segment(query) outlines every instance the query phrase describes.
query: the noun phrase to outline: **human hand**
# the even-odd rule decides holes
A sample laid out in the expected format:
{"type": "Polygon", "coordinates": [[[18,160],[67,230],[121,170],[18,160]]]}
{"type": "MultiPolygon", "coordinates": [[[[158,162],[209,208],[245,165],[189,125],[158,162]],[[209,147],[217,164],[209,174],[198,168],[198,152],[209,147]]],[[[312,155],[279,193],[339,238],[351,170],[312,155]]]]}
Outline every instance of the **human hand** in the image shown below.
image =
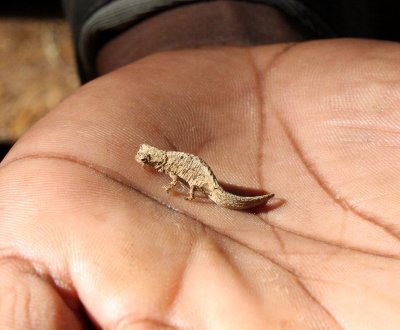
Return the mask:
{"type": "Polygon", "coordinates": [[[75,329],[95,326],[108,329],[189,329],[342,328],[357,329],[396,328],[399,323],[400,282],[398,205],[400,188],[398,164],[400,160],[398,130],[400,126],[399,95],[399,46],[392,43],[348,40],[344,41],[318,41],[300,44],[240,49],[219,48],[158,54],[123,68],[88,84],[44,118],[21,139],[2,163],[0,173],[0,248],[2,259],[0,270],[1,322],[2,327],[44,329],[75,329]],[[245,187],[259,188],[277,195],[268,212],[257,213],[228,210],[202,200],[186,201],[178,194],[166,194],[162,187],[169,179],[156,172],[143,170],[133,159],[140,143],[148,143],[163,149],[174,149],[194,153],[207,161],[221,181],[245,187]]]}

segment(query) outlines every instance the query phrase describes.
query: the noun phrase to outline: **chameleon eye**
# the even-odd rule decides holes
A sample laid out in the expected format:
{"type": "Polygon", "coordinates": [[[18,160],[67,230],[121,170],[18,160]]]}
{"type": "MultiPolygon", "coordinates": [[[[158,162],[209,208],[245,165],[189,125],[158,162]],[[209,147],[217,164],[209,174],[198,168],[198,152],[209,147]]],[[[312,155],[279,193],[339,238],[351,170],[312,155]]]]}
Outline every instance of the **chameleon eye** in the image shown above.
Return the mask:
{"type": "Polygon", "coordinates": [[[148,163],[149,159],[149,156],[148,155],[144,155],[140,157],[140,160],[144,163],[148,163]]]}

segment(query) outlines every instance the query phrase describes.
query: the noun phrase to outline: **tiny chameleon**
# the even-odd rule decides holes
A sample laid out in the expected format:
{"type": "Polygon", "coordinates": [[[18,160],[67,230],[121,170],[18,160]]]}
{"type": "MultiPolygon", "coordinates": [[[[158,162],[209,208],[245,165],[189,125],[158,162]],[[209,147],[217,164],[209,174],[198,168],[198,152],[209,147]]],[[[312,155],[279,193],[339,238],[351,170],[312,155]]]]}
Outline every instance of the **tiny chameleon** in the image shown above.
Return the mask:
{"type": "Polygon", "coordinates": [[[140,164],[152,167],[158,171],[166,173],[172,180],[166,188],[167,193],[179,182],[189,186],[190,190],[187,200],[192,200],[196,189],[206,194],[209,198],[218,205],[228,208],[237,210],[253,208],[266,203],[275,195],[270,194],[248,197],[235,195],[226,191],[221,187],[211,169],[202,159],[197,156],[185,152],[169,151],[165,151],[146,144],[141,144],[135,158],[140,164]]]}

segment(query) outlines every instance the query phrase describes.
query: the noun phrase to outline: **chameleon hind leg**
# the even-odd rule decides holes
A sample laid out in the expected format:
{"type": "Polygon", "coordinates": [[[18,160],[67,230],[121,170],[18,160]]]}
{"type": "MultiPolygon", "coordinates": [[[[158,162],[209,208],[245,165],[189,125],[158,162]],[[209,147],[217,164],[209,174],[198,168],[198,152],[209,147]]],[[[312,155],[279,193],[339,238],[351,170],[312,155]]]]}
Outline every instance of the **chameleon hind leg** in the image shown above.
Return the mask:
{"type": "Polygon", "coordinates": [[[195,190],[197,187],[193,185],[194,186],[190,186],[189,195],[186,197],[184,198],[187,200],[193,200],[194,198],[194,194],[195,190]]]}

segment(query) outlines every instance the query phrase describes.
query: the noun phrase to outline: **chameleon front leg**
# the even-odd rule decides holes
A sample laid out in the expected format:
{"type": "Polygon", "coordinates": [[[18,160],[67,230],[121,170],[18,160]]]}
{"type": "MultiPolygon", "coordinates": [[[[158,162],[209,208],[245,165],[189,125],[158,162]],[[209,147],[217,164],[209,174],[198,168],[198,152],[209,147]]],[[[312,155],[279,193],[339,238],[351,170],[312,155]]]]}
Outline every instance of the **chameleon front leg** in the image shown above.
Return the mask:
{"type": "Polygon", "coordinates": [[[169,185],[165,187],[166,192],[169,193],[172,188],[177,184],[178,180],[178,176],[174,174],[170,173],[169,176],[170,176],[172,180],[169,184],[169,185]]]}

